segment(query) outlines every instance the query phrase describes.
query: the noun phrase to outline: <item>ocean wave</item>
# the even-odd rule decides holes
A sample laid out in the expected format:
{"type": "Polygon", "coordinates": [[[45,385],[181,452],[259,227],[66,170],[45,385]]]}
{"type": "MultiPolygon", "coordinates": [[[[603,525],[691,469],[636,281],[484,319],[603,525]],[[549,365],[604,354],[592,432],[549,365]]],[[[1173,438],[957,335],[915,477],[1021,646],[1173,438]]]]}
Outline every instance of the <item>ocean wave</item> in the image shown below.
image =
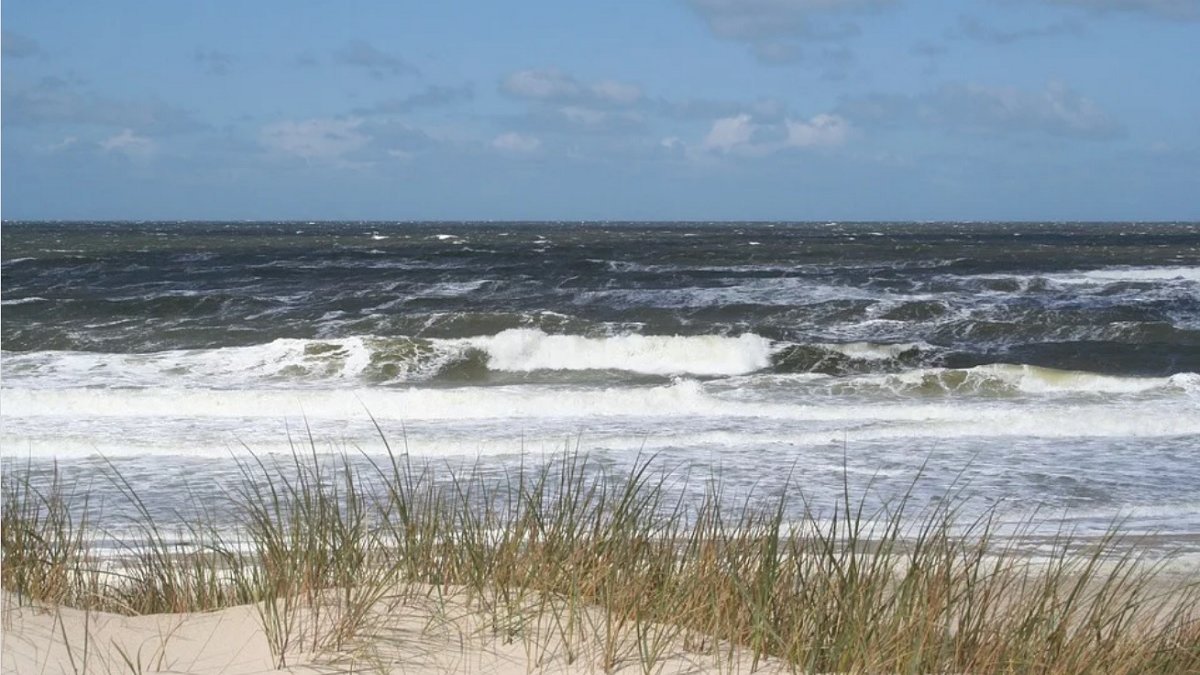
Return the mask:
{"type": "Polygon", "coordinates": [[[988,364],[965,369],[927,368],[853,378],[837,383],[836,388],[840,390],[888,391],[899,394],[959,394],[963,393],[1000,395],[1019,394],[1045,395],[1064,394],[1138,394],[1151,392],[1200,394],[1200,373],[1181,373],[1165,377],[1128,377],[1048,368],[1019,364],[988,364]]]}
{"type": "Polygon", "coordinates": [[[570,335],[549,335],[537,329],[515,329],[504,331],[494,336],[467,339],[468,343],[488,355],[488,367],[499,371],[526,372],[541,370],[620,370],[659,375],[732,375],[749,373],[769,367],[774,347],[771,341],[750,332],[737,337],[707,335],[699,336],[651,336],[635,334],[595,338],[570,335]]]}
{"type": "Polygon", "coordinates": [[[3,370],[6,381],[24,386],[52,388],[66,386],[119,387],[216,387],[329,385],[337,382],[371,384],[427,380],[453,365],[469,369],[471,361],[466,345],[451,346],[433,341],[402,337],[392,338],[359,336],[331,340],[279,339],[261,345],[139,353],[110,353],[49,351],[11,354],[4,359],[3,370]]]}
{"type": "Polygon", "coordinates": [[[483,379],[490,373],[530,373],[540,371],[622,371],[645,375],[718,376],[744,374],[768,368],[777,347],[772,341],[749,332],[737,337],[711,335],[675,336],[630,334],[601,337],[548,334],[538,329],[514,328],[486,336],[451,339],[363,336],[323,340],[281,339],[254,346],[139,353],[51,352],[10,353],[2,362],[5,379],[32,387],[81,386],[199,386],[240,388],[250,382],[281,385],[376,384],[420,382],[435,379],[456,381],[483,379]]]}
{"type": "Polygon", "coordinates": [[[824,343],[815,346],[840,353],[850,358],[871,361],[880,361],[901,358],[906,354],[913,354],[918,352],[933,350],[932,346],[922,342],[884,344],[865,342],[835,343],[824,343]]]}
{"type": "Polygon", "coordinates": [[[833,382],[842,390],[859,388],[911,393],[1052,394],[1064,392],[1135,393],[1159,389],[1197,391],[1196,375],[1185,371],[1170,377],[1119,376],[1042,367],[1036,360],[1018,359],[1013,363],[978,363],[982,355],[951,354],[922,342],[888,343],[859,342],[802,344],[769,339],[754,333],[737,335],[553,334],[534,328],[508,328],[490,335],[462,338],[379,337],[370,335],[325,339],[279,339],[258,345],[135,353],[62,351],[6,352],[0,365],[6,385],[20,388],[43,389],[79,387],[265,389],[396,386],[426,383],[557,383],[622,384],[661,381],[674,377],[731,378],[777,374],[837,376],[833,382]]]}

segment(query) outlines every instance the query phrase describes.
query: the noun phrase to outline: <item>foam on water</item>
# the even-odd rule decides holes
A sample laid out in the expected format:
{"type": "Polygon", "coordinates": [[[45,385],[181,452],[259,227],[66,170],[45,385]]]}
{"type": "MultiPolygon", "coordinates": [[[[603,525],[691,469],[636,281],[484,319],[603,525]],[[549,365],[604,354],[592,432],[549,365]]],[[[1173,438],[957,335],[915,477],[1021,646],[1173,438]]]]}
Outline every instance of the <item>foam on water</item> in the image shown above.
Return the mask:
{"type": "Polygon", "coordinates": [[[844,383],[845,387],[889,390],[897,393],[931,388],[960,393],[995,393],[1018,392],[1028,394],[1133,394],[1157,391],[1166,394],[1196,391],[1200,375],[1193,373],[1182,373],[1167,377],[1121,377],[1074,371],[1068,371],[1018,364],[988,364],[965,369],[926,368],[897,373],[871,375],[855,378],[844,383]]]}
{"type": "Polygon", "coordinates": [[[40,302],[45,302],[46,298],[34,296],[15,299],[8,299],[0,301],[0,306],[6,306],[19,305],[40,302]]]}
{"type": "MultiPolygon", "coordinates": [[[[279,339],[262,345],[146,353],[42,352],[6,354],[3,363],[4,378],[9,384],[18,383],[23,387],[46,388],[83,385],[97,387],[239,387],[251,382],[269,386],[326,385],[331,383],[359,381],[373,364],[385,358],[388,368],[380,371],[395,380],[424,379],[433,375],[446,361],[455,357],[454,349],[436,350],[427,343],[405,339],[384,340],[367,336],[325,340],[279,339]]],[[[389,379],[382,374],[376,380],[389,379]]]]}
{"type": "Polygon", "coordinates": [[[768,367],[773,349],[771,341],[748,332],[738,337],[710,336],[660,336],[630,335],[596,338],[568,335],[548,335],[540,330],[526,329],[511,329],[493,336],[471,339],[469,343],[489,354],[488,367],[496,370],[526,372],[538,370],[623,370],[649,374],[668,375],[688,374],[699,375],[735,375],[753,372],[768,367]]]}
{"type": "Polygon", "coordinates": [[[1052,402],[1067,399],[1115,403],[1123,400],[1172,402],[1200,404],[1200,373],[1181,373],[1164,377],[1121,377],[1016,364],[989,364],[970,368],[957,369],[937,367],[915,368],[898,372],[871,373],[851,376],[814,373],[758,373],[710,383],[711,388],[737,398],[767,401],[782,394],[803,401],[828,402],[843,397],[847,404],[858,405],[877,400],[881,395],[908,400],[919,400],[930,397],[956,399],[961,405],[1018,397],[1023,400],[1052,402]]]}
{"type": "MultiPolygon", "coordinates": [[[[799,277],[742,280],[733,278],[721,286],[655,289],[620,288],[583,292],[577,295],[579,303],[624,306],[648,306],[664,308],[695,308],[719,306],[744,305],[772,306],[781,307],[813,304],[830,300],[866,300],[899,299],[871,289],[830,283],[799,277]]],[[[903,295],[904,300],[913,301],[937,299],[933,294],[903,295]]]]}
{"type": "Polygon", "coordinates": [[[856,428],[885,423],[905,436],[926,437],[996,436],[1071,437],[1150,437],[1200,434],[1200,415],[1195,401],[1184,398],[1169,404],[1159,401],[1118,401],[1111,404],[1055,404],[1049,401],[1039,406],[1013,402],[983,400],[975,404],[911,401],[881,402],[866,409],[839,400],[782,402],[714,392],[695,380],[680,380],[670,385],[603,388],[519,385],[496,387],[319,390],[75,389],[5,389],[0,394],[7,419],[70,418],[268,418],[281,419],[299,415],[323,419],[363,419],[368,411],[377,418],[394,420],[555,419],[569,426],[581,419],[608,417],[639,419],[701,418],[847,423],[856,428]]]}
{"type": "MultiPolygon", "coordinates": [[[[509,386],[505,387],[389,390],[376,388],[323,390],[83,389],[2,390],[5,413],[14,417],[68,416],[97,417],[205,417],[282,418],[301,414],[316,418],[348,419],[365,416],[367,411],[379,419],[434,419],[441,420],[488,419],[512,417],[569,419],[592,415],[621,416],[719,414],[722,403],[705,394],[697,381],[685,380],[669,386],[596,389],[509,386]]],[[[768,406],[741,406],[740,413],[748,415],[786,414],[784,407],[768,406]]],[[[736,406],[728,411],[739,412],[736,406]]]]}
{"type": "Polygon", "coordinates": [[[868,343],[870,342],[859,342],[837,343],[824,343],[816,346],[840,353],[851,358],[870,361],[876,361],[894,359],[905,353],[915,350],[929,350],[931,346],[923,342],[917,342],[886,344],[868,343]]]}
{"type": "Polygon", "coordinates": [[[1154,267],[1116,267],[1073,273],[1062,273],[1045,275],[1045,278],[1064,284],[1106,284],[1122,282],[1148,282],[1179,281],[1200,283],[1200,267],[1186,266],[1158,266],[1154,267]]]}

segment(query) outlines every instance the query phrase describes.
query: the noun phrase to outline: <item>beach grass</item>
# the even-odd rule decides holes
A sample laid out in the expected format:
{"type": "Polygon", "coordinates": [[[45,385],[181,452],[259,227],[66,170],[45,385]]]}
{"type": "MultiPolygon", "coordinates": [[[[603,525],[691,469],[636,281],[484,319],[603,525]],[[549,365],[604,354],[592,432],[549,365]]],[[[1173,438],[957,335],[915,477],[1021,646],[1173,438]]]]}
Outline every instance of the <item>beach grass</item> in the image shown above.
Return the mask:
{"type": "Polygon", "coordinates": [[[301,654],[348,655],[388,672],[387,644],[406,639],[392,621],[408,602],[469,608],[479,629],[498,642],[524,645],[532,664],[589,662],[602,672],[629,667],[656,673],[666,654],[681,649],[730,665],[742,657],[795,672],[1114,673],[1200,673],[1200,589],[1195,578],[1168,573],[1168,559],[1151,558],[1116,528],[1105,537],[1084,539],[1064,533],[1026,550],[1032,527],[1000,528],[996,509],[965,520],[957,491],[926,507],[902,497],[878,509],[847,486],[838,504],[822,509],[806,503],[799,470],[783,491],[731,498],[717,476],[702,477],[702,499],[683,498],[680,482],[693,480],[645,456],[619,472],[575,451],[500,473],[419,462],[390,448],[381,456],[318,453],[311,445],[288,456],[238,455],[239,479],[225,491],[226,505],[183,499],[177,525],[163,526],[113,464],[105,473],[122,501],[122,527],[99,527],[107,508],[56,472],[34,475],[28,467],[10,466],[3,477],[3,587],[20,602],[135,615],[196,612],[253,604],[279,668],[301,654]]]}

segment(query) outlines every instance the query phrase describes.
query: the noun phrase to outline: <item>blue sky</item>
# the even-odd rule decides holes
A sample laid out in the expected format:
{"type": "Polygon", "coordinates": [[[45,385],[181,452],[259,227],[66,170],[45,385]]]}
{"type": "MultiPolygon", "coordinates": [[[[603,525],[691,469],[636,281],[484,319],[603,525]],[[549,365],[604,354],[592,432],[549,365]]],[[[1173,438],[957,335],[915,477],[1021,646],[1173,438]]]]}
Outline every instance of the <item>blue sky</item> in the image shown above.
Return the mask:
{"type": "Polygon", "coordinates": [[[480,2],[72,2],[9,0],[3,3],[2,214],[5,219],[795,219],[1082,219],[1200,219],[1200,0],[657,0],[480,2]]]}

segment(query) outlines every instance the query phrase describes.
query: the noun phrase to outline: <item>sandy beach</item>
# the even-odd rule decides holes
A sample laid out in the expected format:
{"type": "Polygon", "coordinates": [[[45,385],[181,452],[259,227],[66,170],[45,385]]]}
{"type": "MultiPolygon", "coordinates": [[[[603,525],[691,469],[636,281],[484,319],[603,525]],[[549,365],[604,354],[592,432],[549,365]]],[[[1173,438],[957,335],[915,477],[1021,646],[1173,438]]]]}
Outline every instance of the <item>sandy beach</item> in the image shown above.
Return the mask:
{"type": "MultiPolygon", "coordinates": [[[[12,593],[4,593],[3,673],[187,673],[193,675],[247,675],[364,672],[384,674],[486,673],[500,675],[595,673],[695,673],[788,672],[778,661],[761,658],[757,664],[745,650],[727,649],[721,656],[699,653],[678,636],[659,646],[652,662],[642,658],[635,636],[627,636],[616,649],[614,662],[605,664],[604,637],[597,632],[574,654],[546,632],[537,639],[505,640],[495,634],[482,614],[471,608],[463,592],[433,600],[430,589],[418,589],[385,600],[377,610],[382,616],[374,623],[373,634],[340,651],[316,653],[295,649],[286,654],[287,666],[280,668],[254,607],[242,606],[204,613],[128,616],[41,605],[18,606],[12,593]]],[[[591,608],[595,627],[605,625],[599,608],[591,608]]]]}

